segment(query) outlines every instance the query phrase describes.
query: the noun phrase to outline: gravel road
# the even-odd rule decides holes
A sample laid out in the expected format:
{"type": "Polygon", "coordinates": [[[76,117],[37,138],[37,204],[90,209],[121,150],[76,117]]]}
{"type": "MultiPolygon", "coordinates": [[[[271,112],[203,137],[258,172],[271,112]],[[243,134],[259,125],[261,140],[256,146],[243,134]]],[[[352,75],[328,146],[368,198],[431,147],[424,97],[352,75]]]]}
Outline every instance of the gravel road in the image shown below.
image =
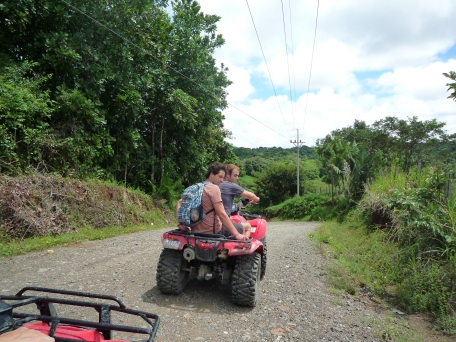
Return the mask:
{"type": "Polygon", "coordinates": [[[25,286],[40,286],[71,290],[77,290],[118,296],[128,307],[158,314],[162,320],[155,341],[381,341],[385,319],[390,314],[381,310],[367,299],[349,296],[332,295],[326,282],[325,260],[311,244],[307,234],[317,227],[317,223],[292,222],[268,223],[268,261],[266,275],[260,285],[261,293],[256,308],[239,307],[230,302],[230,288],[223,287],[214,281],[191,282],[182,294],[177,296],[161,294],[156,287],[155,276],[157,263],[161,248],[160,235],[165,229],[143,232],[97,241],[56,248],[50,253],[45,252],[33,253],[17,257],[0,259],[0,290],[2,294],[13,294],[25,286]]]}

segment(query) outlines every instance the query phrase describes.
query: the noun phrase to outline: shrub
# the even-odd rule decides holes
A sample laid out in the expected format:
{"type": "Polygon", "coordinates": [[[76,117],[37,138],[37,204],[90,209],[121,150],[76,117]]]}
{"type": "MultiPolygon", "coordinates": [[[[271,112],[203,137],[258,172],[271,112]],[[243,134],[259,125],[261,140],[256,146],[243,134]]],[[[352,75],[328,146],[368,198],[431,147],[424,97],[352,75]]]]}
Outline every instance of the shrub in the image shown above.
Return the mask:
{"type": "Polygon", "coordinates": [[[441,266],[435,263],[425,265],[419,264],[409,269],[402,283],[398,288],[398,296],[401,306],[410,313],[425,312],[429,312],[439,317],[444,316],[449,313],[449,302],[453,294],[449,290],[451,280],[441,266]]]}
{"type": "Polygon", "coordinates": [[[393,172],[377,179],[374,183],[367,186],[365,195],[358,206],[365,214],[371,216],[373,224],[388,229],[393,239],[403,246],[416,246],[418,255],[424,255],[428,258],[446,258],[456,252],[455,213],[455,196],[447,200],[444,199],[443,191],[446,181],[445,171],[430,167],[419,174],[415,173],[407,174],[393,172]]]}
{"type": "Polygon", "coordinates": [[[308,194],[301,197],[294,197],[276,206],[268,207],[265,212],[267,218],[293,219],[316,220],[321,220],[327,218],[331,204],[331,200],[328,196],[319,194],[308,194]]]}

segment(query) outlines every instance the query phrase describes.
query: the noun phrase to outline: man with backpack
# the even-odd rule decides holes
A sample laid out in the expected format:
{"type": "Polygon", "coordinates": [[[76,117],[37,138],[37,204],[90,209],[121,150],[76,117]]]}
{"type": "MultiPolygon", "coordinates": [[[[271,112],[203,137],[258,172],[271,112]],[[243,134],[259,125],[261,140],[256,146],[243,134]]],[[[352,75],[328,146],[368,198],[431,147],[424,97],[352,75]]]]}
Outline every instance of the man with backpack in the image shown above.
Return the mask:
{"type": "MultiPolygon", "coordinates": [[[[176,214],[179,224],[179,229],[186,231],[190,225],[193,232],[212,234],[221,234],[225,236],[232,236],[237,240],[247,240],[248,238],[244,233],[244,227],[239,223],[234,223],[230,221],[229,217],[226,213],[223,204],[220,189],[218,185],[223,181],[226,171],[226,165],[218,162],[210,164],[205,175],[205,182],[197,184],[191,187],[187,188],[183,195],[187,193],[189,188],[202,190],[202,195],[200,199],[201,203],[201,213],[197,219],[193,220],[195,223],[189,224],[188,217],[190,210],[186,210],[189,202],[195,201],[197,194],[193,194],[193,197],[188,200],[184,197],[179,200],[176,206],[176,214]]],[[[195,193],[196,190],[191,190],[195,193]]],[[[190,197],[192,196],[190,191],[190,197]]]]}
{"type": "MultiPolygon", "coordinates": [[[[219,186],[221,192],[224,208],[228,216],[230,216],[235,196],[240,196],[248,198],[252,203],[256,203],[261,199],[252,192],[247,191],[237,184],[240,172],[239,167],[233,164],[227,164],[226,167],[226,174],[223,182],[219,186]]],[[[242,224],[245,232],[245,235],[250,236],[251,226],[249,222],[244,222],[240,224],[242,224]]]]}

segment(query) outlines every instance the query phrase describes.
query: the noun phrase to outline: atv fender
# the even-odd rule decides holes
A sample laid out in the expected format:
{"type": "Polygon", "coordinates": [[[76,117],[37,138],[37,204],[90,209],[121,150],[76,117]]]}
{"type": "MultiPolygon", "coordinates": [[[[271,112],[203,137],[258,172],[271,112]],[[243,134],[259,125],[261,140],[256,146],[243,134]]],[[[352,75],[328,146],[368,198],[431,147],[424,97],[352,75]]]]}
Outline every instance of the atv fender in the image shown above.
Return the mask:
{"type": "Polygon", "coordinates": [[[266,231],[267,223],[264,219],[258,218],[256,219],[246,221],[249,222],[252,228],[251,231],[251,236],[255,239],[259,239],[265,236],[266,235],[266,231]]]}

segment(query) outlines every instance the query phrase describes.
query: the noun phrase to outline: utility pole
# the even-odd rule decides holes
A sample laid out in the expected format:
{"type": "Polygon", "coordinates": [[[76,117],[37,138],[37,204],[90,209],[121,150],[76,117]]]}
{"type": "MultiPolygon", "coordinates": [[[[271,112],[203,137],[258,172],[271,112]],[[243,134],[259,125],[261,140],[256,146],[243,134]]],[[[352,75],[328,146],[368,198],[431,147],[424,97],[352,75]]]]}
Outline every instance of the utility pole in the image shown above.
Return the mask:
{"type": "Polygon", "coordinates": [[[299,188],[300,180],[299,182],[300,166],[300,161],[299,148],[302,143],[303,145],[303,142],[299,140],[299,129],[297,129],[297,139],[294,141],[290,140],[290,143],[295,144],[293,145],[297,146],[297,194],[298,198],[300,195],[299,188]]]}

